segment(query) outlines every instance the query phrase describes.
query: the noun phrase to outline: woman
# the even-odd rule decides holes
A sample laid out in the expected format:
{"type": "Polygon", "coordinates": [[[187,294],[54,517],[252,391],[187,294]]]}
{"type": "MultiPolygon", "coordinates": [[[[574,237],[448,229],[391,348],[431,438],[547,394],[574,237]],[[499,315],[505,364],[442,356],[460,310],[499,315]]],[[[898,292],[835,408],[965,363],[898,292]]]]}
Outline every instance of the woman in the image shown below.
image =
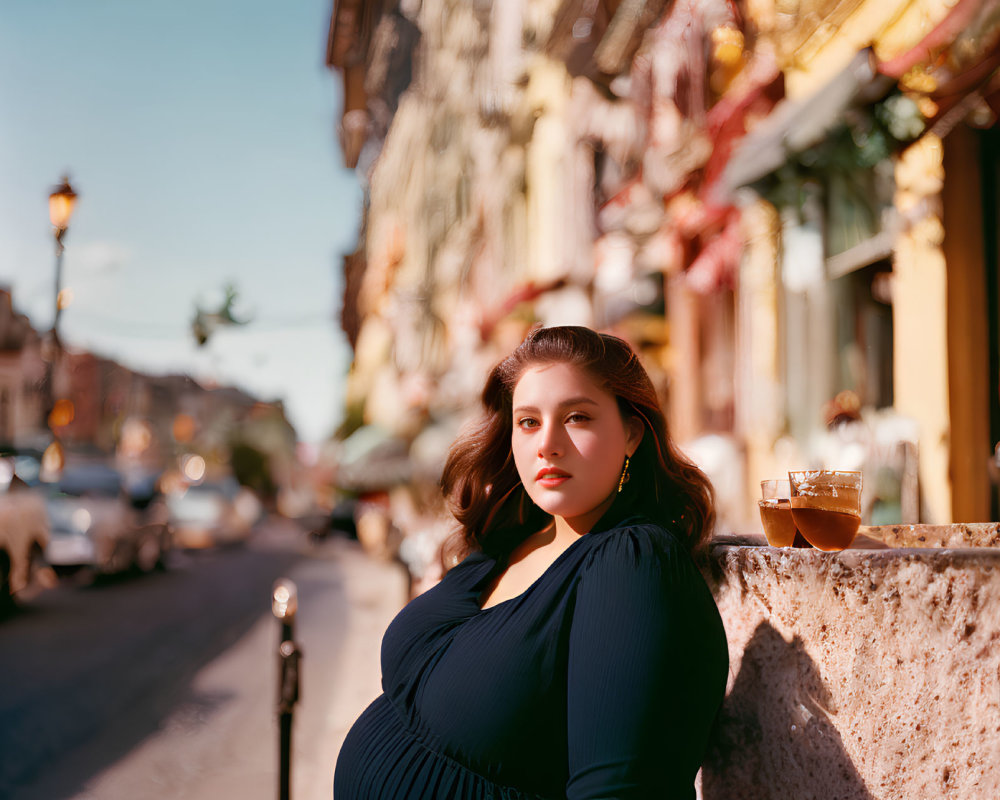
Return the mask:
{"type": "Polygon", "coordinates": [[[694,780],[727,679],[728,657],[723,627],[710,593],[690,557],[709,534],[713,518],[709,480],[671,444],[652,384],[632,350],[622,340],[578,327],[538,328],[489,375],[483,394],[485,418],[452,447],[441,482],[459,524],[464,557],[437,585],[409,603],[389,626],[382,644],[383,693],[352,727],[338,758],[333,789],[336,800],[451,798],[522,800],[526,798],[693,798],[694,780]]]}

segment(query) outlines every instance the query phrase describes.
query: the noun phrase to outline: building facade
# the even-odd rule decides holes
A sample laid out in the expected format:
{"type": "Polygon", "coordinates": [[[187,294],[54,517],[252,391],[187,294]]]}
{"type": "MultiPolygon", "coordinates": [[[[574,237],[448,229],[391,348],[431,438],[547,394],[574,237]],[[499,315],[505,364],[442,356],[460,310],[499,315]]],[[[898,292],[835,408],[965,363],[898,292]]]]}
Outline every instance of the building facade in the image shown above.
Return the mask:
{"type": "Polygon", "coordinates": [[[432,488],[448,442],[475,405],[485,371],[534,324],[585,324],[619,334],[638,348],[662,395],[674,438],[714,479],[723,529],[756,530],[757,482],[797,466],[859,467],[866,471],[866,520],[939,522],[996,516],[989,466],[997,428],[996,213],[994,111],[998,54],[994,3],[809,1],[776,2],[563,0],[482,2],[339,0],[332,16],[327,62],[344,77],[344,112],[340,132],[347,163],[358,168],[368,195],[358,250],[348,258],[343,319],[356,352],[348,389],[348,428],[373,430],[408,453],[411,470],[394,472],[389,514],[410,534],[440,529],[432,488]]]}

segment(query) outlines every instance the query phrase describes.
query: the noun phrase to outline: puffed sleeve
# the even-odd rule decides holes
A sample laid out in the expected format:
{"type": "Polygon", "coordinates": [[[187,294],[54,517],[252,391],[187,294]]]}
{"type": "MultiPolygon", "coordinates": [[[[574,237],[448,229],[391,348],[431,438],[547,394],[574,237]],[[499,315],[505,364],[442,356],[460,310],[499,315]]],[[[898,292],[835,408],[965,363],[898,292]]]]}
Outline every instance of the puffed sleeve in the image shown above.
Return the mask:
{"type": "Polygon", "coordinates": [[[711,726],[725,690],[729,659],[721,620],[707,586],[680,542],[656,525],[610,531],[580,573],[569,639],[568,662],[568,800],[694,798],[694,779],[701,762],[711,726]]]}

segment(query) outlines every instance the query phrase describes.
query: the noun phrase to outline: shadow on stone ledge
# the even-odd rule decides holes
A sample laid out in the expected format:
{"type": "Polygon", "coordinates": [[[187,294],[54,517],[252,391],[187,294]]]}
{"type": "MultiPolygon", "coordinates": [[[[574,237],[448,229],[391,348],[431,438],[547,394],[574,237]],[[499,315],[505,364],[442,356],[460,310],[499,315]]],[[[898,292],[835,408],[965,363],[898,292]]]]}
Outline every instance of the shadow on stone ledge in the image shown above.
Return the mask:
{"type": "Polygon", "coordinates": [[[840,735],[828,718],[837,713],[822,679],[798,638],[789,643],[768,623],[759,625],[746,647],[740,670],[719,714],[714,741],[702,769],[702,798],[710,800],[873,800],[871,795],[844,748],[840,735]]]}

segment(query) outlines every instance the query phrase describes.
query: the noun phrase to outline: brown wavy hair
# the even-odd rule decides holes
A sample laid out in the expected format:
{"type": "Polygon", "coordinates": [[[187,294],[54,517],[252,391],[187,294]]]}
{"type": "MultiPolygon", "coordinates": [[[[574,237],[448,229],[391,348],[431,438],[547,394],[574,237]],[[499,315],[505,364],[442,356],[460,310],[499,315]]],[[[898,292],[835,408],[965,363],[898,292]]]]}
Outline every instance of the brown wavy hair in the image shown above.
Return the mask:
{"type": "Polygon", "coordinates": [[[616,397],[623,419],[638,418],[644,426],[643,438],[630,460],[630,478],[614,502],[622,517],[634,512],[676,533],[692,552],[699,549],[710,535],[714,523],[713,490],[707,475],[682,455],[669,436],[653,384],[632,348],[622,339],[580,326],[534,328],[512,354],[491,369],[482,394],[484,414],[477,424],[462,433],[451,448],[442,474],[441,489],[460,528],[444,548],[443,561],[453,564],[470,552],[478,549],[497,556],[509,554],[520,542],[549,523],[550,517],[529,499],[516,470],[511,447],[513,422],[512,401],[515,386],[527,367],[541,364],[568,363],[583,369],[591,378],[616,397]]]}

